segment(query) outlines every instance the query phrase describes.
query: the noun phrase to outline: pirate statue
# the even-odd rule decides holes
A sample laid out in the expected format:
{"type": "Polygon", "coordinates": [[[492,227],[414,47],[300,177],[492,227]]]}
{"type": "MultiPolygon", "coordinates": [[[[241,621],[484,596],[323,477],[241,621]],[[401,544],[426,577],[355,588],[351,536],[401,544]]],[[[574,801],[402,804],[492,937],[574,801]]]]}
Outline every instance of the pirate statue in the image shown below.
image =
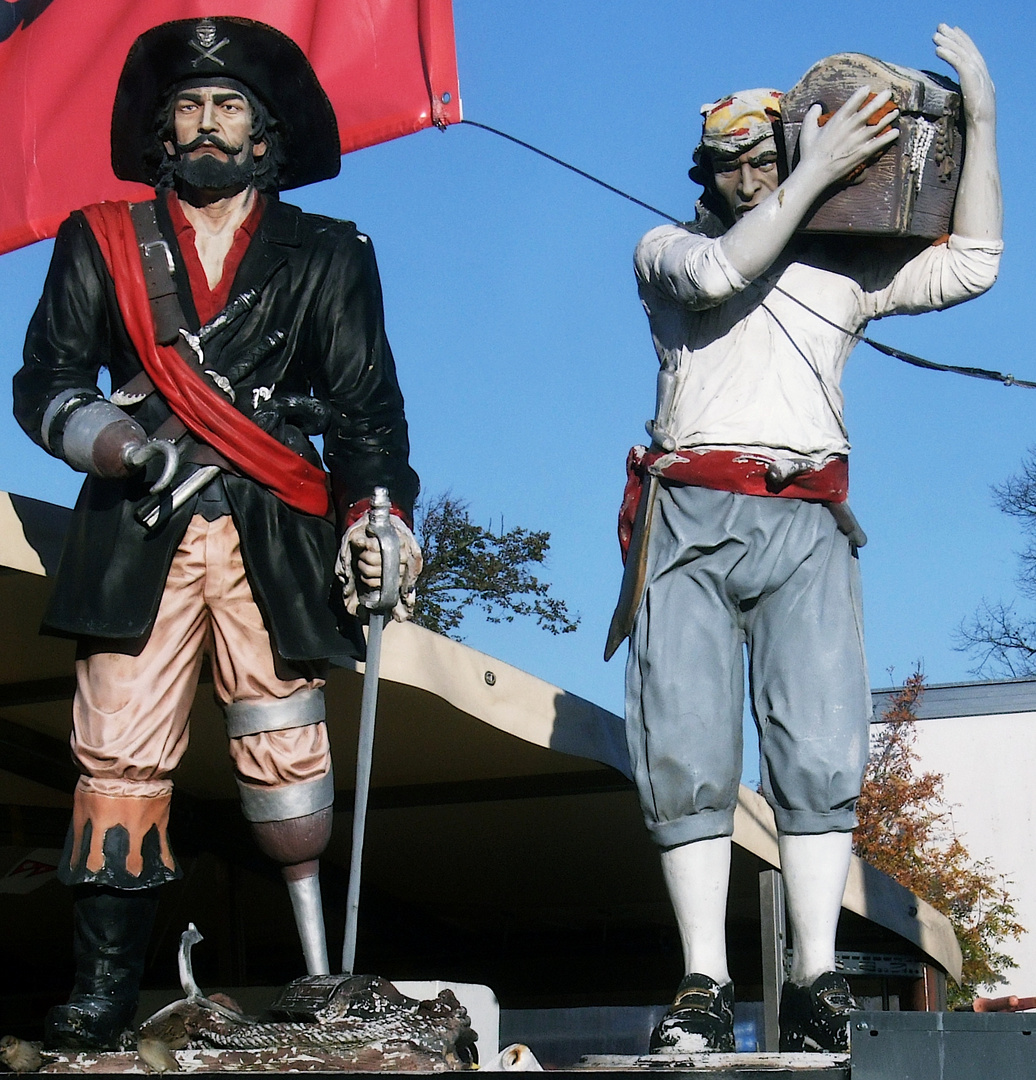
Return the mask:
{"type": "Polygon", "coordinates": [[[322,688],[328,658],[363,655],[356,592],[380,584],[381,555],[366,525],[375,487],[388,489],[400,542],[403,599],[394,614],[403,619],[422,557],[408,526],[419,481],[409,466],[404,408],[384,327],[379,278],[371,242],[350,223],[307,214],[278,200],[279,191],[334,177],[341,163],[334,110],[300,49],[277,29],[243,18],[172,21],[149,30],[133,44],[120,79],[112,118],[112,162],[118,177],[155,186],[156,199],[138,204],[101,203],[71,214],[58,235],[42,298],[29,326],[22,367],[14,379],[15,417],[33,440],[87,476],[75,511],[44,629],[78,639],[72,751],[81,774],[60,875],[74,890],[75,987],[69,1002],[48,1013],[46,1039],[51,1046],[110,1048],[133,1015],[160,885],[181,875],[167,836],[172,772],[188,744],[188,717],[204,655],[210,659],[216,696],[223,708],[242,808],[260,848],[284,868],[309,974],[327,973],[317,862],[329,839],[334,793],[322,688]],[[322,433],[327,476],[310,437],[322,433]],[[97,385],[104,367],[113,390],[107,399],[97,385]]]}
{"type": "Polygon", "coordinates": [[[798,161],[787,176],[780,171],[773,124],[781,112],[779,92],[747,90],[703,107],[704,129],[691,175],[705,186],[695,224],[657,227],[642,239],[634,256],[638,284],[661,366],[652,446],[631,453],[631,488],[643,477],[639,523],[627,564],[627,581],[642,553],[643,592],[635,604],[627,672],[627,727],[630,755],[648,828],[658,846],[683,945],[685,979],[651,1039],[654,1051],[733,1050],[733,1000],[725,944],[725,917],[733,826],[742,758],[743,649],[747,646],[752,703],[760,741],[762,790],[775,815],[793,946],[792,966],[779,1008],[781,1050],[844,1050],[851,993],[835,966],[835,934],[850,859],[854,811],[868,750],[869,690],[863,647],[857,552],[862,536],[844,504],[849,472],[840,375],[859,331],[873,318],[945,308],[983,293],[995,280],[1001,248],[1002,207],[996,156],[994,92],[985,63],[967,34],[944,25],[935,34],[936,52],[959,72],[968,142],[948,241],[905,252],[839,237],[811,239],[795,232],[819,197],[898,137],[888,92],[869,96],[864,86],[821,126],[817,104],[803,121],[798,161]]]}

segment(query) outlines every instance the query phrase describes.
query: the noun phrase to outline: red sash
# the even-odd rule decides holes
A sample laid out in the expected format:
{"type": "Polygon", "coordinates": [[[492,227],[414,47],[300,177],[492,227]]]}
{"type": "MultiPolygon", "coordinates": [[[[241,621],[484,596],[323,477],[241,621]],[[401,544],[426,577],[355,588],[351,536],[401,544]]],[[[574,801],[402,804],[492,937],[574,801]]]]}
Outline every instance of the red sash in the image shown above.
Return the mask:
{"type": "Polygon", "coordinates": [[[292,508],[316,516],[325,516],[329,507],[326,474],[261,429],[211,386],[182,358],[173,346],[159,346],[155,341],[154,325],[136,238],[127,202],[102,202],[83,209],[113,279],[120,310],[130,338],[149,377],[169,407],[195,437],[215,449],[244,474],[259,483],[292,508]]]}
{"type": "Polygon", "coordinates": [[[767,470],[771,459],[754,456],[751,452],[716,450],[697,452],[690,449],[672,453],[634,445],[626,458],[627,480],[619,513],[618,534],[624,562],[631,542],[633,526],[646,477],[652,466],[662,462],[655,472],[663,478],[683,484],[758,496],[779,497],[833,503],[845,502],[848,494],[848,460],[841,456],[832,458],[820,468],[797,476],[778,490],[767,483],[767,470]]]}

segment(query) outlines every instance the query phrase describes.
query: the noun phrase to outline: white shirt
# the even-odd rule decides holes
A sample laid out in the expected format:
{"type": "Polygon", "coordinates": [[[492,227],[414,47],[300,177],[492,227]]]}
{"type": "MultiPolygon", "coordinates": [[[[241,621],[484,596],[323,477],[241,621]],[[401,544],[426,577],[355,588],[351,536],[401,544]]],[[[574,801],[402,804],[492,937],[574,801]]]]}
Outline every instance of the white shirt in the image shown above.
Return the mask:
{"type": "Polygon", "coordinates": [[[947,307],[983,293],[996,279],[1002,243],[951,236],[948,243],[929,247],[908,261],[864,247],[851,238],[795,241],[784,255],[757,281],[746,282],[725,257],[721,242],[673,224],[654,229],[640,240],[634,259],[641,299],[647,313],[660,365],[655,431],[672,437],[666,448],[720,448],[755,451],[766,457],[807,457],[819,463],[850,450],[842,418],[841,373],[856,341],[774,288],[775,284],[841,328],[859,333],[869,320],[895,313],[918,313],[947,307]]]}

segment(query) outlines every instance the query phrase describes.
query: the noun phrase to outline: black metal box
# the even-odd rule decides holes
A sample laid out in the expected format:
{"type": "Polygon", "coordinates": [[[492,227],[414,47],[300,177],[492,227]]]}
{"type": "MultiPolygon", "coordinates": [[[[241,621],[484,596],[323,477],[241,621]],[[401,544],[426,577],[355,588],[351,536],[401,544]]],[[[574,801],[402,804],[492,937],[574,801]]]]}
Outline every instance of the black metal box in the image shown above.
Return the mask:
{"type": "Polygon", "coordinates": [[[1033,1080],[1036,1076],[1036,1013],[908,1012],[861,1012],[852,1014],[851,1027],[851,1080],[1033,1080]]]}

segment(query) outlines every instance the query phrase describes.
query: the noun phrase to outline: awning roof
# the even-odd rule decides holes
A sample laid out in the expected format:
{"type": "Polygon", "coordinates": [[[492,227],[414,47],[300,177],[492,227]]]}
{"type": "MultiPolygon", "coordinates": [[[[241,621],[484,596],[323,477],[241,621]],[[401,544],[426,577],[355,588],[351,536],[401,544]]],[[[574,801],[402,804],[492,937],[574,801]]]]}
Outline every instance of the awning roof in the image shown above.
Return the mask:
{"type": "MultiPolygon", "coordinates": [[[[656,855],[643,830],[629,777],[622,718],[488,655],[410,624],[393,624],[386,629],[365,878],[391,894],[419,891],[435,906],[458,913],[483,907],[524,911],[550,906],[562,920],[605,909],[668,918],[656,855]],[[465,874],[441,873],[443,838],[448,836],[452,857],[465,874]]],[[[61,747],[68,738],[74,650],[72,642],[36,636],[70,511],[31,499],[0,492],[0,736],[7,768],[0,768],[0,802],[42,806],[68,805],[76,774],[61,747]]],[[[949,922],[940,913],[874,869],[854,857],[843,907],[905,938],[956,979],[960,977],[961,953],[949,922]]],[[[201,686],[192,717],[191,745],[176,777],[177,788],[201,800],[230,800],[236,796],[219,712],[208,686],[201,686]]],[[[350,813],[362,667],[332,670],[326,690],[336,772],[336,812],[350,813]]],[[[735,821],[734,844],[763,863],[780,867],[773,816],[762,797],[742,785],[735,821]]],[[[339,822],[329,856],[347,865],[349,829],[339,822]]],[[[746,885],[742,902],[750,907],[758,895],[746,885]]]]}

